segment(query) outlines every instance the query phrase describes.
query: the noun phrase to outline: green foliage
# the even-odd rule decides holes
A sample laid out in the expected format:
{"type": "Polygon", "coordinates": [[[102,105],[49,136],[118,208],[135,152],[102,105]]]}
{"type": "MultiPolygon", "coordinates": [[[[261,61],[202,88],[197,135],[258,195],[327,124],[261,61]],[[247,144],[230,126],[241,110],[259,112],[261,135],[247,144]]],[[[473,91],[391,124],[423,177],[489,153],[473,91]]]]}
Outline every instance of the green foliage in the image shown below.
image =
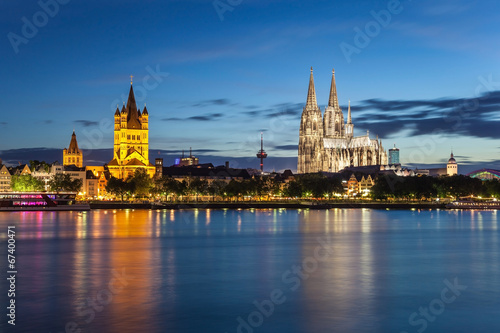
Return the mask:
{"type": "Polygon", "coordinates": [[[494,183],[484,182],[478,179],[461,175],[434,177],[429,177],[425,176],[419,177],[401,177],[393,175],[385,175],[377,178],[375,184],[372,188],[371,193],[373,199],[384,199],[393,198],[403,200],[426,200],[433,197],[448,198],[455,198],[468,196],[472,195],[477,196],[491,196],[498,195],[498,182],[494,183]]]}
{"type": "Polygon", "coordinates": [[[152,191],[154,185],[153,181],[147,172],[146,168],[139,168],[135,170],[135,171],[133,176],[126,180],[129,185],[129,190],[138,197],[147,197],[152,191]]]}
{"type": "Polygon", "coordinates": [[[184,195],[188,192],[187,183],[184,181],[180,182],[168,176],[164,176],[155,181],[155,191],[160,194],[165,195],[165,200],[169,195],[174,196],[180,196],[184,195]]]}
{"type": "Polygon", "coordinates": [[[44,189],[44,185],[43,181],[40,180],[31,176],[32,175],[15,175],[11,177],[11,189],[14,191],[24,192],[31,191],[41,191],[44,189]]]}
{"type": "Polygon", "coordinates": [[[48,184],[51,191],[59,192],[60,191],[74,192],[78,192],[82,189],[83,181],[80,179],[72,179],[69,174],[63,174],[59,173],[55,174],[48,184]]]}
{"type": "Polygon", "coordinates": [[[198,178],[194,178],[189,181],[187,191],[189,193],[196,196],[200,195],[204,195],[208,193],[208,181],[204,179],[198,178]]]}
{"type": "Polygon", "coordinates": [[[115,178],[116,177],[111,177],[108,181],[106,187],[106,191],[109,193],[113,194],[113,195],[121,197],[122,202],[123,201],[125,195],[131,195],[132,189],[132,188],[131,184],[121,179],[115,178]]]}
{"type": "Polygon", "coordinates": [[[295,180],[291,181],[285,191],[285,195],[292,197],[307,197],[322,198],[326,196],[332,196],[337,193],[343,193],[344,191],[341,181],[337,178],[327,177],[324,175],[317,173],[315,174],[306,174],[297,176],[295,180]]]}
{"type": "Polygon", "coordinates": [[[227,183],[224,181],[216,179],[217,180],[212,181],[210,185],[208,187],[208,192],[212,197],[213,200],[216,196],[223,197],[224,195],[227,183]]]}
{"type": "Polygon", "coordinates": [[[31,172],[35,171],[36,170],[42,169],[46,172],[48,173],[50,169],[50,164],[46,163],[45,161],[31,160],[29,162],[31,172]]]}

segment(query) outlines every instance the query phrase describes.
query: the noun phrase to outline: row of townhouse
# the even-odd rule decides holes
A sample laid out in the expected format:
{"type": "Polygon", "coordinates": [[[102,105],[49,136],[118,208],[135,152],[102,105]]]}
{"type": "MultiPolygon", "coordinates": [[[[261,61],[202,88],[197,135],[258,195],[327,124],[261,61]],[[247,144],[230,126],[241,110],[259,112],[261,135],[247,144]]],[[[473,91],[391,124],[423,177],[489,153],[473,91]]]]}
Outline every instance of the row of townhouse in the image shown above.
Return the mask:
{"type": "Polygon", "coordinates": [[[8,167],[4,164],[0,164],[0,192],[7,192],[12,191],[11,184],[12,176],[21,175],[30,175],[35,178],[42,180],[45,185],[44,191],[49,191],[49,181],[57,174],[69,174],[72,179],[80,179],[82,182],[82,187],[79,192],[84,196],[90,198],[96,198],[104,196],[106,193],[105,189],[109,178],[109,172],[102,166],[77,167],[73,165],[60,165],[57,161],[48,167],[41,166],[32,169],[26,164],[21,165],[14,167],[8,167]]]}

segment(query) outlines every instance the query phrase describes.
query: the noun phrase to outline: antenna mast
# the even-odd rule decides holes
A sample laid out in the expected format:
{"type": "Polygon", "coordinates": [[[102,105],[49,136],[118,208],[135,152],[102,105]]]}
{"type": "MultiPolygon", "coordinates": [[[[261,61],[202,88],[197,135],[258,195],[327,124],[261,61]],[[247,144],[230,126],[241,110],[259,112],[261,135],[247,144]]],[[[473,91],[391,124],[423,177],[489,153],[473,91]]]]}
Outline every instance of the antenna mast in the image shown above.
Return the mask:
{"type": "Polygon", "coordinates": [[[267,154],[263,149],[263,132],[261,132],[261,148],[259,152],[258,151],[257,156],[260,160],[260,166],[261,174],[263,171],[263,159],[267,158],[267,154]]]}

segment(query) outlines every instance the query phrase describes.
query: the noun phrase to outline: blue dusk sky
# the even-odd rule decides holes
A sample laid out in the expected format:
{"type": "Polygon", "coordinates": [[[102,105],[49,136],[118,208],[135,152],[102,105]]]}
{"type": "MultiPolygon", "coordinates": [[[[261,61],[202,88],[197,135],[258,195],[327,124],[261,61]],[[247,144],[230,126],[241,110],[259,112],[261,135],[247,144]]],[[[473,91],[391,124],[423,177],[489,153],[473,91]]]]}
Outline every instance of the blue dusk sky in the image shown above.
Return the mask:
{"type": "Polygon", "coordinates": [[[452,148],[462,173],[481,167],[500,168],[500,3],[496,1],[427,0],[381,1],[218,0],[116,1],[42,0],[38,1],[2,1],[0,14],[1,42],[0,70],[3,112],[0,121],[0,158],[10,164],[35,158],[51,160],[54,151],[62,157],[62,149],[68,146],[74,128],[88,163],[104,163],[112,159],[113,115],[116,107],[126,101],[132,74],[136,98],[141,110],[146,102],[150,117],[150,157],[162,156],[172,165],[174,157],[191,147],[201,162],[233,160],[241,167],[259,167],[256,153],[259,148],[260,131],[264,131],[265,149],[269,153],[266,169],[296,168],[300,115],[306,100],[310,68],[314,67],[316,92],[322,111],[327,103],[332,69],[335,68],[339,100],[345,114],[350,99],[356,136],[369,131],[373,139],[378,134],[387,150],[395,144],[401,149],[401,163],[409,166],[444,165],[452,148]]]}

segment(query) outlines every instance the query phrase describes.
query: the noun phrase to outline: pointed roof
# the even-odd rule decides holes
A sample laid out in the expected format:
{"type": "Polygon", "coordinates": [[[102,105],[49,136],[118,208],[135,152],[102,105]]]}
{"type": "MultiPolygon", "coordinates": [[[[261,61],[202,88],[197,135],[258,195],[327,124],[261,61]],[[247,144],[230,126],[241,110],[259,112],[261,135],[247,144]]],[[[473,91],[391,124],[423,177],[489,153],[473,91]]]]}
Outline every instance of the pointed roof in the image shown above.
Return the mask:
{"type": "Polygon", "coordinates": [[[348,115],[347,124],[352,124],[351,114],[350,101],[349,99],[348,110],[348,115]]]}
{"type": "Polygon", "coordinates": [[[456,160],[454,158],[453,152],[452,150],[450,157],[449,161],[448,159],[448,164],[456,164],[456,160]]]}
{"type": "Polygon", "coordinates": [[[144,115],[148,115],[148,112],[145,104],[144,107],[142,114],[144,117],[144,115]]]}
{"type": "Polygon", "coordinates": [[[80,151],[78,147],[75,131],[74,130],[71,139],[70,144],[67,151],[69,153],[79,153],[80,151]]]}
{"type": "Polygon", "coordinates": [[[337,92],[336,88],[335,73],[334,69],[332,69],[332,78],[330,92],[328,107],[329,106],[336,108],[339,108],[337,92]]]}
{"type": "Polygon", "coordinates": [[[125,108],[127,112],[127,128],[132,129],[134,128],[139,129],[141,128],[141,124],[140,124],[138,112],[133,89],[133,85],[131,84],[127,103],[125,108]]]}
{"type": "Polygon", "coordinates": [[[308,94],[307,99],[306,108],[315,109],[317,109],[318,108],[315,90],[313,74],[313,68],[311,67],[310,79],[309,83],[308,94]]]}
{"type": "Polygon", "coordinates": [[[118,104],[114,115],[116,116],[120,116],[120,111],[118,107],[118,104]]]}

